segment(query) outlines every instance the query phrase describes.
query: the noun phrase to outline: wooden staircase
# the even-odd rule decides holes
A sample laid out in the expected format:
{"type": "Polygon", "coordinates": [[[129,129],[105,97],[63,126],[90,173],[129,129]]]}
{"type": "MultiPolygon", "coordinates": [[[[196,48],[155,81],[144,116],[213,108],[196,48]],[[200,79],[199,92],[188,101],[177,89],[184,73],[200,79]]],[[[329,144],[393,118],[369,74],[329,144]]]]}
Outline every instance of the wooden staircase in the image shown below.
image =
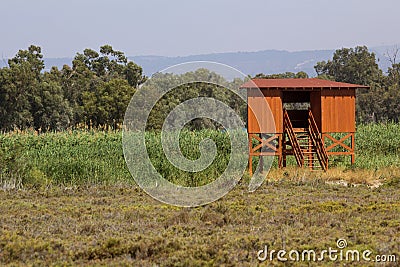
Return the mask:
{"type": "Polygon", "coordinates": [[[310,109],[308,113],[307,128],[294,128],[290,119],[288,112],[284,109],[284,134],[288,136],[289,141],[284,143],[285,151],[286,155],[294,155],[296,159],[298,166],[303,167],[307,167],[313,170],[321,170],[326,171],[328,168],[328,156],[325,148],[321,138],[321,134],[318,129],[311,111],[310,109]],[[292,149],[285,149],[288,144],[292,149]]]}

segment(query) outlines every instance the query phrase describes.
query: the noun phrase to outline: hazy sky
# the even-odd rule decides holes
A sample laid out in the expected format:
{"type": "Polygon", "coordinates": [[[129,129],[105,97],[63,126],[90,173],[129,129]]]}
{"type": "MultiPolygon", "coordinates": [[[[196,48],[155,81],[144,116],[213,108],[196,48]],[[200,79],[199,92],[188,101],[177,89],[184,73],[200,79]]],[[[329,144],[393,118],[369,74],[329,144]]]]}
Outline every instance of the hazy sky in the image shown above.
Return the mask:
{"type": "Polygon", "coordinates": [[[85,48],[97,49],[104,44],[111,44],[115,49],[123,51],[128,55],[158,55],[175,56],[219,52],[254,51],[272,49],[295,51],[299,50],[332,49],[363,44],[370,46],[400,44],[400,0],[251,0],[247,1],[229,0],[68,0],[0,0],[0,54],[1,58],[12,57],[20,49],[25,49],[31,44],[40,45],[45,57],[71,57],[85,48]]]}

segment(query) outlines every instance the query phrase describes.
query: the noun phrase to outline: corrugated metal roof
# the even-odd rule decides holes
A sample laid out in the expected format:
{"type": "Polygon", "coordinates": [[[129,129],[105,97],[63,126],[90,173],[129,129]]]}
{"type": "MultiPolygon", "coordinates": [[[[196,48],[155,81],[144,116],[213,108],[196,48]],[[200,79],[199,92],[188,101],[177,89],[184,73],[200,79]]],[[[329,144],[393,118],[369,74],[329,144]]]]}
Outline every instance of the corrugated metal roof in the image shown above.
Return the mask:
{"type": "Polygon", "coordinates": [[[249,88],[265,88],[288,89],[313,89],[328,88],[326,89],[333,88],[369,88],[368,86],[346,83],[324,80],[316,78],[309,78],[307,79],[253,79],[243,84],[240,88],[244,89],[249,88]]]}

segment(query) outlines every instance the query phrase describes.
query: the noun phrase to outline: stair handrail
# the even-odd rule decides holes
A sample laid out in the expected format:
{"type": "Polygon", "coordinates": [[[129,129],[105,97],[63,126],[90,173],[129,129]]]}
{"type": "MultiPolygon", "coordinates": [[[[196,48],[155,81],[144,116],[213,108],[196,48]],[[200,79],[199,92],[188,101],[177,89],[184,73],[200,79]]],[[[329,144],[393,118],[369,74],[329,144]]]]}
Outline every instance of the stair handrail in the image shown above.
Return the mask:
{"type": "Polygon", "coordinates": [[[329,158],[325,147],[322,140],[320,131],[319,130],[311,110],[310,108],[309,110],[308,122],[309,126],[309,135],[316,150],[317,156],[321,164],[321,165],[325,172],[328,168],[328,162],[329,158]]]}
{"type": "Polygon", "coordinates": [[[299,166],[302,167],[304,166],[304,156],[299,143],[295,134],[290,118],[286,109],[285,108],[283,113],[284,121],[284,131],[287,133],[293,149],[296,160],[299,166]]]}

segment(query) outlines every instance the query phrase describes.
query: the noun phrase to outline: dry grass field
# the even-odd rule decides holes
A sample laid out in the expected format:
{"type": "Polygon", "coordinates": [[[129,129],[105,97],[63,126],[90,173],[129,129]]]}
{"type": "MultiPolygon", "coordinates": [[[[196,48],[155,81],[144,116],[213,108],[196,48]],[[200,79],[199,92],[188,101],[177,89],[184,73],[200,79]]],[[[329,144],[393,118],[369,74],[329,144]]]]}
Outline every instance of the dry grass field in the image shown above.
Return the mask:
{"type": "MultiPolygon", "coordinates": [[[[386,181],[378,188],[370,188],[366,185],[352,186],[328,184],[322,179],[308,179],[305,173],[300,176],[290,174],[280,178],[276,177],[264,183],[259,189],[252,193],[247,192],[245,181],[223,198],[206,206],[194,208],[180,208],[163,204],[152,199],[138,187],[125,185],[102,186],[52,187],[45,189],[14,190],[0,191],[0,265],[19,266],[69,266],[74,265],[97,266],[252,266],[263,264],[282,265],[277,260],[261,263],[257,258],[257,252],[266,245],[273,249],[313,249],[320,251],[329,247],[335,248],[337,239],[343,238],[347,240],[349,249],[371,250],[373,254],[394,255],[400,260],[400,178],[386,181]]],[[[321,262],[288,262],[297,266],[319,266],[321,262]]],[[[373,262],[348,262],[349,266],[375,266],[373,262]]],[[[334,262],[327,260],[322,265],[341,266],[347,262],[334,262]]],[[[396,266],[395,262],[383,266],[396,266]]]]}
{"type": "MultiPolygon", "coordinates": [[[[398,266],[400,259],[400,147],[398,136],[400,126],[396,124],[359,126],[357,137],[357,159],[355,167],[348,165],[348,159],[338,158],[330,162],[331,169],[327,172],[311,172],[293,167],[280,170],[273,167],[262,186],[252,193],[248,192],[249,177],[245,175],[235,189],[217,201],[205,206],[193,208],[180,208],[161,203],[153,199],[137,186],[127,170],[123,157],[120,132],[68,132],[39,134],[31,132],[0,134],[0,266],[249,266],[265,265],[288,266],[398,266]],[[256,254],[266,246],[271,250],[311,250],[320,251],[330,248],[337,248],[337,239],[345,239],[349,245],[345,248],[361,251],[370,250],[373,257],[378,254],[396,257],[397,262],[383,264],[370,261],[332,261],[328,259],[322,262],[304,261],[283,263],[275,258],[261,263],[256,254]]],[[[224,133],[204,132],[197,134],[191,134],[184,150],[196,157],[198,141],[205,136],[211,137],[222,150],[217,156],[217,161],[207,171],[196,176],[184,174],[168,165],[160,154],[155,135],[148,135],[154,145],[149,147],[149,152],[158,170],[177,183],[192,185],[204,184],[215,178],[216,173],[226,165],[228,147],[224,146],[225,138],[224,133]]]]}

